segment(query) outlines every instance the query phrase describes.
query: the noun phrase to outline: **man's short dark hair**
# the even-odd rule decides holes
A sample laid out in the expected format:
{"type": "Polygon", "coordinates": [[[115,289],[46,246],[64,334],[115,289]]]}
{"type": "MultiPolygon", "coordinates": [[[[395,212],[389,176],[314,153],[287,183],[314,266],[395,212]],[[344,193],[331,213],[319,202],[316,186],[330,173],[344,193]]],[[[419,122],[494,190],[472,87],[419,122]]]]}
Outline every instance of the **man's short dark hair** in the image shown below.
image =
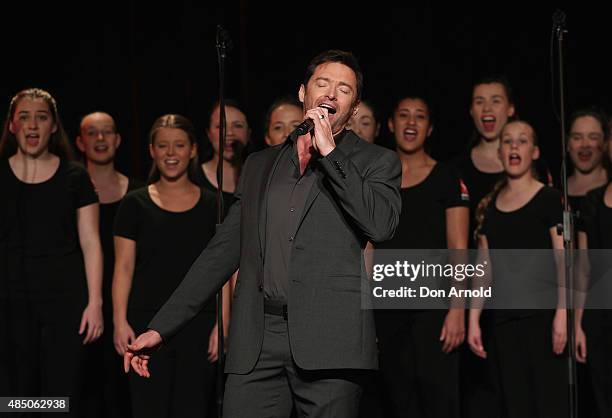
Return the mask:
{"type": "Polygon", "coordinates": [[[363,89],[363,74],[359,65],[357,58],[350,52],[332,49],[323,52],[314,57],[307,66],[303,82],[304,86],[307,86],[308,82],[314,73],[316,67],[322,64],[335,62],[343,64],[350,68],[355,74],[357,82],[356,98],[358,102],[361,98],[361,96],[363,89]]]}

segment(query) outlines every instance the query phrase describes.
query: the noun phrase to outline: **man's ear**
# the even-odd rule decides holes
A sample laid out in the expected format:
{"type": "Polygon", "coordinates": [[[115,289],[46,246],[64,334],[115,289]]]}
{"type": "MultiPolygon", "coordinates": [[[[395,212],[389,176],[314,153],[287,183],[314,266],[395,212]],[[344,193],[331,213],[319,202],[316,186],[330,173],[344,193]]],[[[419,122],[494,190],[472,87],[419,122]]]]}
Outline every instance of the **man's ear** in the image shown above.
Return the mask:
{"type": "Polygon", "coordinates": [[[299,102],[304,103],[305,92],[305,88],[304,84],[301,84],[298,93],[299,102]]]}

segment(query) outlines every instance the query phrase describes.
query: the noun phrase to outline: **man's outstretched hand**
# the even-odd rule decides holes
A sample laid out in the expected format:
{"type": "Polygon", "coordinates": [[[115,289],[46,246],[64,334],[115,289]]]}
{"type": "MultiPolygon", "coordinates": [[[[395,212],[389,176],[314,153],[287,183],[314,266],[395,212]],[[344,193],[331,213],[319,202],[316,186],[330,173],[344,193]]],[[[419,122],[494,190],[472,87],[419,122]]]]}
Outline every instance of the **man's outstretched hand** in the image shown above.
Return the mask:
{"type": "Polygon", "coordinates": [[[156,330],[149,330],[138,336],[132,343],[128,345],[124,355],[124,369],[126,373],[128,373],[131,365],[135,372],[142,377],[150,377],[150,374],[148,370],[148,363],[150,358],[150,354],[158,348],[162,341],[161,335],[156,330]]]}

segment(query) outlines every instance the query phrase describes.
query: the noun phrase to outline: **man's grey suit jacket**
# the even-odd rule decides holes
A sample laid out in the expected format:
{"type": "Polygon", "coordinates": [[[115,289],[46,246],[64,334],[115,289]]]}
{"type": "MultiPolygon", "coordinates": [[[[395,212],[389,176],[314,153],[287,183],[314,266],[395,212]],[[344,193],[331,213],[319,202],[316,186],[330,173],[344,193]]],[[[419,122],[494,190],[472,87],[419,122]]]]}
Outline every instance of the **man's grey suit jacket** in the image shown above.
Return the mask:
{"type": "MultiPolygon", "coordinates": [[[[398,224],[401,207],[400,193],[401,167],[397,156],[393,151],[365,142],[349,130],[340,134],[335,150],[313,163],[316,177],[294,236],[289,268],[288,323],[291,351],[297,366],[306,370],[347,368],[358,369],[373,369],[377,367],[376,337],[372,311],[361,308],[362,251],[368,241],[379,242],[391,238],[398,224]]],[[[272,173],[281,153],[292,152],[292,140],[288,139],[285,143],[253,154],[246,161],[236,193],[237,201],[232,205],[224,222],[171,297],[151,321],[148,327],[159,332],[165,341],[197,314],[203,305],[227,280],[236,269],[240,268],[233,299],[226,373],[246,374],[254,368],[262,346],[264,322],[263,268],[266,240],[266,197],[272,173]]]]}

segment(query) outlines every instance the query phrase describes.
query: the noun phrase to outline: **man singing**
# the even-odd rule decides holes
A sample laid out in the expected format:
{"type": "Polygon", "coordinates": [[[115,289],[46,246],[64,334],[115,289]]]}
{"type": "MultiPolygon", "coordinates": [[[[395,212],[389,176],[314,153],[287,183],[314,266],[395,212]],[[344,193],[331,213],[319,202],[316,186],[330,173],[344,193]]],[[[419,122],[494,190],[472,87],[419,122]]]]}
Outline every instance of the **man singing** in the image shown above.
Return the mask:
{"type": "Polygon", "coordinates": [[[129,346],[125,356],[126,371],[130,364],[139,375],[148,377],[149,350],[172,338],[200,309],[205,301],[217,291],[239,266],[240,271],[235,290],[226,367],[227,378],[224,402],[224,417],[289,417],[294,403],[298,416],[321,417],[357,417],[364,371],[378,367],[373,312],[361,308],[361,252],[368,241],[379,242],[391,238],[398,223],[401,203],[399,194],[401,166],[395,153],[362,140],[344,126],[357,111],[363,86],[363,76],[355,56],[345,51],[329,50],[311,60],[299,90],[305,118],[313,128],[304,135],[292,133],[284,143],[251,155],[245,163],[234,203],[225,221],[172,296],[149,324],[150,330],[142,334],[129,346]]]}

